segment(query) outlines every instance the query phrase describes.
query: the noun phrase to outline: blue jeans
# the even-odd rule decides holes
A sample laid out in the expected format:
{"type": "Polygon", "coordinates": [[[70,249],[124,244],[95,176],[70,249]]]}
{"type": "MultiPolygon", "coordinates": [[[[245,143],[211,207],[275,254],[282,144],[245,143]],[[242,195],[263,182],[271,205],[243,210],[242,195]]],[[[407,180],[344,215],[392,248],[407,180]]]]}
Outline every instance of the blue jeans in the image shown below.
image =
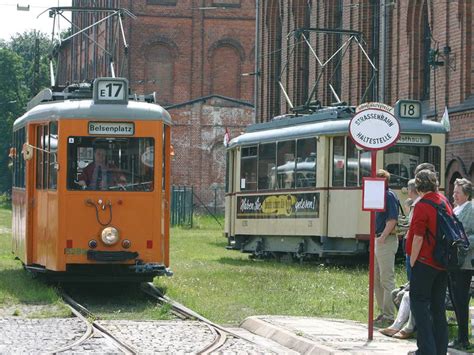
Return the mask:
{"type": "Polygon", "coordinates": [[[411,310],[415,319],[417,328],[417,355],[445,355],[447,352],[448,338],[448,331],[446,318],[445,301],[448,277],[446,271],[442,271],[417,261],[411,271],[410,290],[410,300],[411,310]]]}

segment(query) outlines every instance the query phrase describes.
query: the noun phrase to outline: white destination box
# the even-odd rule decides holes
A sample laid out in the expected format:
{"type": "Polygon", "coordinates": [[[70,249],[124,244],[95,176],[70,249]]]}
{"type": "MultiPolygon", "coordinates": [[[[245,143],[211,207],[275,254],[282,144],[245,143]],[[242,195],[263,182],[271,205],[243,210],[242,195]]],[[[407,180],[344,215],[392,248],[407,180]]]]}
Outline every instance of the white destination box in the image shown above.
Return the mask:
{"type": "Polygon", "coordinates": [[[89,122],[88,127],[88,133],[91,135],[134,135],[134,124],[129,122],[89,122]]]}

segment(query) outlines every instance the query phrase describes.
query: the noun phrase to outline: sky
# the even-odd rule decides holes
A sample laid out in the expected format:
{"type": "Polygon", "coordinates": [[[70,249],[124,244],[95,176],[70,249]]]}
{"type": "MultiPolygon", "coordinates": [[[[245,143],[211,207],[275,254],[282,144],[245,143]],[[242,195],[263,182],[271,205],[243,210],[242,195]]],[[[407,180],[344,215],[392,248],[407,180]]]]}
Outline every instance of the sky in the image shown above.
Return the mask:
{"type": "MultiPolygon", "coordinates": [[[[50,37],[53,29],[53,18],[50,18],[48,12],[44,13],[38,19],[37,16],[50,7],[67,6],[71,6],[71,0],[0,0],[0,40],[9,40],[13,35],[34,29],[47,33],[50,37]],[[17,11],[17,4],[21,7],[29,7],[29,11],[17,11]]],[[[65,19],[61,19],[59,23],[61,32],[69,27],[65,19]]],[[[63,14],[70,19],[69,12],[63,14]]],[[[56,26],[56,33],[58,28],[56,26]]]]}

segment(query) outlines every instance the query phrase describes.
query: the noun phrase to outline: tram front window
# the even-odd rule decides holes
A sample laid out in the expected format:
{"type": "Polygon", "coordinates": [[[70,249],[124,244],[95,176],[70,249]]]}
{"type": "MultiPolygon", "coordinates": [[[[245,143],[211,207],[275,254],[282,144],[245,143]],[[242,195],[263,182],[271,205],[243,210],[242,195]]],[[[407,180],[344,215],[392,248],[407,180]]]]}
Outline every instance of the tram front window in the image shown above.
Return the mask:
{"type": "Polygon", "coordinates": [[[141,191],[152,191],[154,176],[154,138],[114,138],[78,137],[68,137],[68,190],[80,190],[141,191]]]}
{"type": "Polygon", "coordinates": [[[406,187],[408,181],[414,177],[414,172],[417,165],[426,162],[433,164],[435,167],[436,171],[440,171],[441,151],[439,147],[431,146],[411,146],[397,145],[390,148],[384,152],[384,167],[391,175],[389,186],[395,188],[401,188],[406,187]]]}

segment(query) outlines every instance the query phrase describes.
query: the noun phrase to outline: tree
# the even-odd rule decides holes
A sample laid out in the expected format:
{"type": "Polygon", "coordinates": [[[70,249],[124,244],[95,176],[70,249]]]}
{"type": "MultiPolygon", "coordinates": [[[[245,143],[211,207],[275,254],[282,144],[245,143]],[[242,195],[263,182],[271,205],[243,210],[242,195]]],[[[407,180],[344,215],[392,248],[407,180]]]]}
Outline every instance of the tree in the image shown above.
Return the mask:
{"type": "Polygon", "coordinates": [[[7,48],[0,48],[0,142],[0,192],[10,191],[11,185],[11,172],[8,168],[9,159],[8,154],[12,139],[12,128],[14,120],[23,114],[26,104],[29,90],[25,84],[24,69],[24,64],[23,60],[18,54],[7,48]]]}
{"type": "Polygon", "coordinates": [[[9,41],[0,41],[0,156],[0,192],[10,191],[11,187],[11,172],[8,168],[9,160],[8,155],[9,149],[12,145],[12,128],[14,120],[24,114],[28,99],[37,94],[41,88],[48,87],[50,82],[49,77],[49,54],[52,44],[45,34],[34,30],[13,36],[9,41]]]}
{"type": "Polygon", "coordinates": [[[32,97],[38,93],[42,88],[51,86],[50,85],[49,58],[51,53],[52,43],[45,33],[34,30],[13,36],[6,46],[23,58],[23,68],[25,75],[25,83],[29,90],[29,96],[32,97]]]}

